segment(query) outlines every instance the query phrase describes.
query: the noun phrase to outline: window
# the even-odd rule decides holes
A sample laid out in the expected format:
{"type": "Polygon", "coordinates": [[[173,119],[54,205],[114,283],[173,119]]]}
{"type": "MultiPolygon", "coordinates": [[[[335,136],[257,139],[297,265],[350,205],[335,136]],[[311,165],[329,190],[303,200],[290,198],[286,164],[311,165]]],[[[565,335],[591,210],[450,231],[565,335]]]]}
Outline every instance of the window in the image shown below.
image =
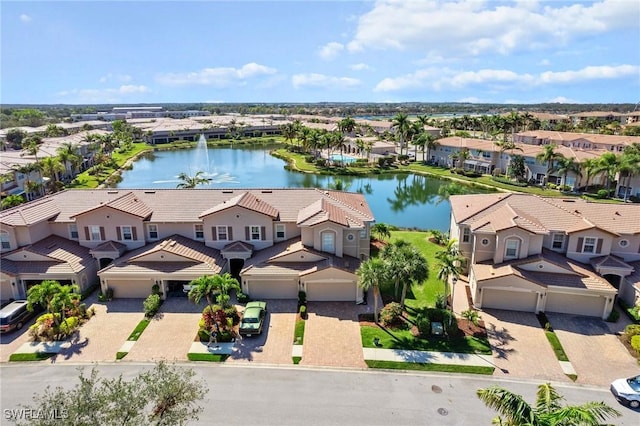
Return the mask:
{"type": "Polygon", "coordinates": [[[251,226],[250,229],[250,239],[253,240],[261,240],[261,230],[260,226],[251,226]]]}
{"type": "Polygon", "coordinates": [[[69,227],[69,234],[71,239],[79,240],[79,236],[77,226],[76,224],[70,224],[69,227]]]}
{"type": "Polygon", "coordinates": [[[4,249],[10,249],[11,247],[9,236],[10,235],[6,232],[1,232],[0,235],[0,240],[1,248],[4,249]]]}
{"type": "Polygon", "coordinates": [[[324,232],[321,237],[322,249],[322,251],[332,253],[336,252],[335,251],[335,234],[332,232],[324,232]]]}
{"type": "Polygon", "coordinates": [[[620,247],[624,247],[623,248],[628,246],[629,242],[629,241],[625,239],[621,239],[623,240],[620,240],[618,244],[619,244],[620,247]]]}
{"type": "Polygon", "coordinates": [[[227,230],[227,226],[217,226],[217,239],[220,240],[227,240],[229,239],[227,230]]]}
{"type": "Polygon", "coordinates": [[[359,234],[361,239],[366,239],[367,237],[367,231],[365,230],[361,230],[359,234]]]}
{"type": "Polygon", "coordinates": [[[100,226],[91,225],[89,228],[90,234],[90,240],[95,241],[101,241],[102,239],[100,226]]]}
{"type": "Polygon", "coordinates": [[[485,246],[489,245],[489,239],[485,238],[484,237],[481,241],[481,243],[484,247],[485,246]]]}
{"type": "Polygon", "coordinates": [[[121,227],[122,235],[122,240],[130,241],[134,239],[133,238],[131,226],[123,226],[121,227]]]}
{"type": "Polygon", "coordinates": [[[355,237],[353,234],[349,233],[347,236],[347,240],[349,241],[353,241],[355,237]]]}
{"type": "Polygon", "coordinates": [[[285,230],[285,225],[283,224],[276,224],[276,238],[279,239],[283,239],[286,237],[285,230]]]}
{"type": "Polygon", "coordinates": [[[157,225],[153,224],[149,224],[147,227],[148,234],[148,238],[151,239],[158,239],[158,229],[157,225]]]}
{"type": "Polygon", "coordinates": [[[594,253],[595,251],[596,242],[596,238],[590,237],[586,237],[585,239],[584,237],[584,242],[582,252],[585,253],[594,253]]]}
{"type": "Polygon", "coordinates": [[[203,225],[199,224],[196,224],[195,227],[195,239],[199,239],[200,240],[204,239],[204,230],[203,225]]]}
{"type": "Polygon", "coordinates": [[[464,243],[468,243],[470,240],[470,229],[465,227],[463,230],[462,242],[464,243]]]}
{"type": "Polygon", "coordinates": [[[562,249],[564,244],[565,239],[565,235],[561,233],[556,233],[554,234],[553,235],[552,248],[555,249],[562,249]]]}
{"type": "Polygon", "coordinates": [[[506,241],[505,250],[505,258],[509,259],[510,258],[517,258],[518,256],[519,245],[520,241],[515,239],[511,239],[506,241]]]}

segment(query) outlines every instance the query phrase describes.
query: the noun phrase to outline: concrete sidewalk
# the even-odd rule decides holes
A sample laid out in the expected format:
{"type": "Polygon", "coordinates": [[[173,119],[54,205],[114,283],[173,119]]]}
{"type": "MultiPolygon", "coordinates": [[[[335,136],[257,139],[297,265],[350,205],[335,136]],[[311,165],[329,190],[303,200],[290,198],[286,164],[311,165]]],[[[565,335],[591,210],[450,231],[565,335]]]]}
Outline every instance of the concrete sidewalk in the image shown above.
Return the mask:
{"type": "Polygon", "coordinates": [[[412,350],[384,349],[377,348],[363,348],[364,360],[386,361],[412,363],[424,363],[454,365],[461,365],[491,367],[495,367],[492,359],[492,355],[470,354],[446,352],[435,352],[412,350]]]}

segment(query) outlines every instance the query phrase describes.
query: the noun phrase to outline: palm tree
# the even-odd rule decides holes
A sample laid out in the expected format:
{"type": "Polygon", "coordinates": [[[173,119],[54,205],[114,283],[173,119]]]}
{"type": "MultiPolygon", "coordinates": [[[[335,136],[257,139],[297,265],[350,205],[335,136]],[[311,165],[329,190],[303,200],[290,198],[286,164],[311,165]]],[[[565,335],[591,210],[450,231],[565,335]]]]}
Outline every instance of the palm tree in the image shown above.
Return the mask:
{"type": "Polygon", "coordinates": [[[393,278],[395,291],[395,298],[398,299],[398,291],[401,283],[403,284],[402,291],[400,298],[400,303],[404,308],[404,301],[408,285],[414,281],[423,281],[427,276],[428,272],[427,265],[427,261],[417,249],[408,242],[403,240],[398,240],[384,247],[381,253],[381,258],[393,274],[393,278]]]}
{"type": "Polygon", "coordinates": [[[516,145],[514,141],[504,140],[500,142],[495,142],[495,145],[499,147],[500,157],[500,161],[499,165],[504,175],[506,175],[506,171],[509,167],[509,164],[507,164],[507,167],[503,169],[502,166],[502,161],[504,154],[507,150],[510,151],[510,156],[513,156],[513,151],[518,150],[522,152],[524,150],[520,146],[516,145]]]}
{"type": "Polygon", "coordinates": [[[356,123],[354,119],[350,117],[347,117],[338,122],[338,127],[339,131],[347,134],[351,134],[355,128],[356,127],[356,123]]]}
{"type": "Polygon", "coordinates": [[[297,131],[295,126],[294,123],[287,123],[281,126],[281,131],[286,141],[290,143],[296,136],[297,131]]]}
{"type": "Polygon", "coordinates": [[[624,194],[624,201],[627,202],[629,195],[629,188],[632,177],[640,174],[640,144],[636,143],[626,147],[622,155],[618,169],[620,176],[621,183],[624,183],[624,194]]]}
{"type": "Polygon", "coordinates": [[[550,144],[548,145],[544,145],[543,151],[536,156],[536,160],[541,163],[543,163],[547,165],[545,176],[545,184],[548,182],[549,174],[554,165],[555,160],[563,156],[554,150],[558,147],[554,144],[550,144]]]}
{"type": "Polygon", "coordinates": [[[597,172],[604,172],[606,177],[606,187],[609,194],[611,181],[614,180],[620,164],[620,157],[612,152],[606,152],[600,156],[598,160],[598,165],[596,169],[597,172]]]}
{"type": "Polygon", "coordinates": [[[403,113],[398,113],[392,120],[392,128],[395,128],[399,141],[400,149],[400,153],[402,156],[405,140],[407,135],[409,131],[410,123],[407,114],[403,113]]]}
{"type": "Polygon", "coordinates": [[[58,312],[60,315],[60,323],[64,322],[66,318],[65,317],[67,310],[73,306],[75,301],[77,301],[80,299],[79,288],[77,285],[60,285],[58,292],[54,296],[51,304],[55,312],[58,312]]]}
{"type": "Polygon", "coordinates": [[[176,188],[181,189],[192,189],[196,187],[201,184],[208,184],[212,179],[205,177],[203,171],[198,171],[195,175],[191,176],[183,172],[178,175],[178,178],[181,182],[177,184],[176,188]]]}
{"type": "Polygon", "coordinates": [[[389,227],[384,223],[377,223],[371,227],[371,234],[375,234],[380,241],[385,241],[385,238],[389,238],[391,237],[391,233],[389,227]]]}
{"type": "Polygon", "coordinates": [[[78,291],[77,285],[63,285],[54,280],[46,280],[38,284],[31,287],[27,292],[27,310],[33,310],[35,305],[37,304],[45,308],[47,313],[52,313],[54,322],[58,327],[64,318],[65,310],[71,306],[74,300],[78,300],[80,295],[73,292],[78,291]]]}
{"type": "Polygon", "coordinates": [[[586,176],[586,182],[584,186],[587,190],[590,182],[590,178],[597,174],[598,164],[598,159],[594,158],[589,158],[581,161],[581,168],[586,176]]]}
{"type": "Polygon", "coordinates": [[[384,280],[387,272],[385,264],[380,258],[372,258],[362,263],[356,272],[359,278],[358,281],[358,286],[366,293],[371,288],[373,288],[374,308],[374,319],[375,323],[378,323],[378,309],[379,287],[384,280]]]}
{"type": "Polygon", "coordinates": [[[563,186],[567,186],[567,175],[572,172],[578,176],[581,176],[581,170],[580,163],[576,162],[574,158],[561,157],[556,160],[556,164],[550,172],[557,172],[563,176],[563,186]]]}
{"type": "Polygon", "coordinates": [[[539,384],[535,407],[528,404],[521,395],[516,394],[498,386],[478,389],[476,394],[486,406],[495,410],[500,414],[492,423],[496,424],[516,426],[574,425],[589,426],[596,426],[604,423],[608,418],[619,417],[620,413],[603,402],[590,402],[580,405],[560,405],[564,398],[549,384],[539,384]]]}
{"type": "Polygon", "coordinates": [[[240,291],[240,286],[237,279],[227,272],[221,275],[215,275],[211,277],[212,283],[213,288],[217,289],[220,294],[216,298],[217,303],[224,307],[228,306],[228,303],[230,299],[229,292],[232,290],[240,291]]]}
{"type": "Polygon", "coordinates": [[[70,142],[65,142],[57,149],[58,159],[64,164],[65,168],[65,172],[70,175],[73,175],[75,171],[75,167],[80,161],[80,156],[78,153],[78,146],[70,142]]]}
{"type": "MultiPolygon", "coordinates": [[[[438,261],[438,279],[444,283],[445,289],[445,296],[448,300],[449,279],[457,280],[462,271],[462,265],[464,261],[464,257],[460,253],[456,239],[450,239],[443,250],[436,252],[435,256],[438,261]]],[[[450,317],[450,321],[453,316],[453,300],[451,300],[451,308],[452,314],[450,317]]]]}
{"type": "Polygon", "coordinates": [[[9,195],[5,197],[2,200],[0,205],[2,210],[7,209],[22,204],[26,201],[22,196],[18,195],[9,195]]]}
{"type": "Polygon", "coordinates": [[[220,281],[215,279],[211,276],[205,275],[193,280],[189,283],[190,287],[188,298],[198,305],[204,296],[211,312],[213,312],[213,300],[212,298],[213,294],[220,291],[220,281]]]}
{"type": "Polygon", "coordinates": [[[49,188],[50,192],[55,192],[58,185],[58,175],[65,170],[64,166],[57,157],[46,157],[40,162],[41,166],[42,174],[50,179],[49,184],[49,188]]]}

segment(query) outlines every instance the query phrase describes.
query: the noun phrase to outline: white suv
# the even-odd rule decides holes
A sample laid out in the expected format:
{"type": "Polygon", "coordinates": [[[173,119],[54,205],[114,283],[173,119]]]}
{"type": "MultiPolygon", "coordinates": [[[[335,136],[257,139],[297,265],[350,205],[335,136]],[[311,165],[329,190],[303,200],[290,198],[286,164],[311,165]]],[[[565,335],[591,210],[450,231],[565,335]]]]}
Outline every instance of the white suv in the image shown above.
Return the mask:
{"type": "Polygon", "coordinates": [[[618,379],[611,383],[610,389],[612,393],[618,401],[634,409],[640,408],[640,375],[637,376],[625,379],[618,379]]]}

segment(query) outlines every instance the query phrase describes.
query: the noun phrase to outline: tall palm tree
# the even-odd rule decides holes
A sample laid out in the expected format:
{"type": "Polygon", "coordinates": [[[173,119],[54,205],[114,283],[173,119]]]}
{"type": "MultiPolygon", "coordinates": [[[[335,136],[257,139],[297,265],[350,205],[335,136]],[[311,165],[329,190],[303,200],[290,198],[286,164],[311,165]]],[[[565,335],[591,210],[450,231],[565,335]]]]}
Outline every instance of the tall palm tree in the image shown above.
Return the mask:
{"type": "Polygon", "coordinates": [[[384,241],[385,241],[386,238],[390,238],[391,234],[389,227],[384,223],[380,222],[382,223],[377,223],[371,227],[371,233],[376,235],[379,240],[384,241]]]}
{"type": "MultiPolygon", "coordinates": [[[[457,239],[450,239],[447,243],[443,250],[436,252],[435,256],[438,262],[437,266],[438,268],[438,279],[444,283],[445,289],[445,296],[448,301],[449,293],[449,283],[450,279],[455,279],[456,281],[462,272],[463,271],[462,266],[464,259],[458,248],[457,239]]],[[[451,300],[451,308],[452,314],[450,317],[450,321],[453,316],[453,300],[451,300]]]]}
{"type": "Polygon", "coordinates": [[[629,188],[632,177],[640,174],[640,145],[636,143],[626,147],[622,155],[618,169],[620,176],[620,180],[624,187],[624,201],[627,202],[629,195],[629,188]]]}
{"type": "Polygon", "coordinates": [[[68,175],[73,175],[75,172],[75,167],[80,161],[80,156],[78,153],[78,149],[79,147],[71,142],[65,142],[57,149],[58,159],[64,164],[65,168],[65,173],[68,175]]]}
{"type": "Polygon", "coordinates": [[[356,126],[356,124],[355,120],[351,117],[346,117],[338,122],[338,127],[339,131],[347,134],[351,134],[354,130],[356,126]]]}
{"type": "Polygon", "coordinates": [[[52,299],[51,304],[55,312],[58,312],[60,315],[60,321],[61,323],[65,321],[66,314],[67,310],[73,306],[75,301],[80,300],[79,287],[76,285],[60,285],[59,289],[52,299]]]}
{"type": "Polygon", "coordinates": [[[586,179],[585,185],[584,186],[586,190],[589,185],[591,177],[598,173],[597,169],[598,169],[598,158],[589,158],[584,160],[580,164],[581,168],[586,179]]]}
{"type": "Polygon", "coordinates": [[[581,176],[581,168],[579,163],[573,158],[562,157],[557,159],[555,165],[550,172],[556,172],[563,176],[563,186],[567,186],[567,177],[569,173],[573,173],[577,176],[581,176]]]}
{"type": "Polygon", "coordinates": [[[553,144],[544,145],[543,151],[536,156],[536,160],[541,163],[546,164],[547,166],[545,174],[545,184],[548,183],[549,174],[551,170],[554,166],[555,161],[563,155],[556,152],[557,145],[553,144]]]}
{"type": "Polygon", "coordinates": [[[366,293],[371,288],[373,288],[374,308],[374,319],[375,323],[378,323],[378,308],[379,288],[381,283],[384,282],[387,272],[385,263],[380,258],[373,258],[361,263],[356,273],[358,276],[358,286],[366,293]]]}
{"type": "Polygon", "coordinates": [[[606,152],[600,156],[598,160],[597,172],[604,172],[606,179],[606,185],[608,193],[610,192],[611,181],[614,180],[619,167],[621,158],[617,155],[611,152],[606,152]]]}
{"type": "Polygon", "coordinates": [[[404,145],[408,131],[409,133],[410,122],[407,114],[403,113],[397,113],[393,118],[391,127],[395,129],[399,141],[400,149],[400,154],[403,154],[404,145]]]}
{"type": "Polygon", "coordinates": [[[384,261],[390,271],[393,271],[393,277],[395,292],[395,298],[400,300],[400,304],[404,307],[404,301],[408,285],[415,281],[419,282],[426,279],[428,272],[427,265],[427,261],[417,249],[408,242],[403,240],[398,240],[383,248],[380,258],[384,261]],[[402,283],[402,293],[399,297],[398,292],[400,287],[400,283],[402,283]]]}
{"type": "Polygon", "coordinates": [[[215,275],[211,277],[213,289],[214,288],[218,290],[220,294],[216,298],[217,303],[218,303],[224,307],[228,306],[230,298],[229,293],[232,290],[240,291],[240,286],[237,279],[227,272],[221,275],[215,275]]]}
{"type": "Polygon", "coordinates": [[[506,171],[509,167],[509,163],[505,168],[502,168],[502,161],[504,156],[504,152],[509,151],[510,153],[510,157],[513,156],[513,150],[523,151],[522,147],[518,146],[513,140],[504,140],[502,141],[495,142],[495,145],[499,147],[500,157],[499,165],[502,173],[506,175],[506,171]]]}
{"type": "Polygon", "coordinates": [[[50,192],[56,192],[58,185],[58,178],[59,174],[65,170],[63,165],[57,157],[46,157],[40,162],[42,173],[44,176],[49,178],[49,188],[50,192]]]}
{"type": "Polygon", "coordinates": [[[195,175],[191,176],[186,173],[182,172],[178,175],[178,178],[181,182],[177,184],[176,188],[181,189],[192,189],[196,187],[201,184],[207,184],[212,180],[204,175],[204,171],[198,171],[195,175]]]}
{"type": "Polygon", "coordinates": [[[535,407],[525,401],[523,397],[499,386],[477,389],[477,395],[486,406],[495,410],[500,414],[492,423],[497,424],[515,426],[577,425],[584,426],[596,426],[604,423],[608,418],[619,417],[620,413],[603,402],[590,402],[580,405],[561,405],[563,397],[547,382],[538,386],[535,407]]]}
{"type": "Polygon", "coordinates": [[[294,123],[286,123],[281,126],[281,130],[282,134],[284,137],[286,142],[291,143],[292,141],[296,136],[297,131],[296,130],[294,123]]]}

